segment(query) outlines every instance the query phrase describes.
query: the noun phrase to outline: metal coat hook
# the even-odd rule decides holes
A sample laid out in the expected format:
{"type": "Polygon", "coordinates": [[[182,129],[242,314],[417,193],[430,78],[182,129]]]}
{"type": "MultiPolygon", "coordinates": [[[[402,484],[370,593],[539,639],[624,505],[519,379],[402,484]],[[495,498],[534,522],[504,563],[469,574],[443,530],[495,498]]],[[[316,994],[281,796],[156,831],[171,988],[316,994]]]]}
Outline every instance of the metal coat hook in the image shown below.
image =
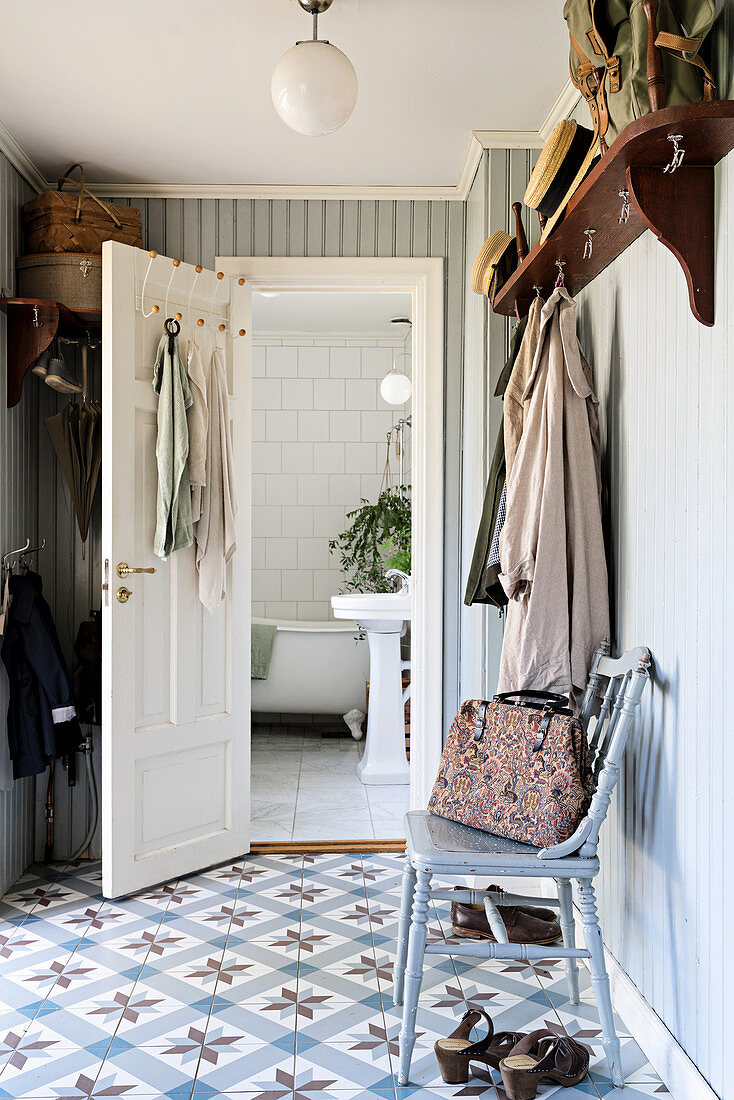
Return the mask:
{"type": "Polygon", "coordinates": [[[556,260],[556,266],[558,269],[558,275],[555,282],[555,288],[565,287],[565,279],[563,270],[566,262],[561,260],[556,260]]]}
{"type": "Polygon", "coordinates": [[[146,313],[145,308],[145,295],[146,287],[150,271],[154,260],[157,256],[157,252],[154,250],[149,251],[149,260],[144,279],[141,292],[141,310],[143,317],[148,317],[159,312],[159,305],[153,305],[150,311],[146,313]]]}
{"type": "Polygon", "coordinates": [[[198,264],[195,267],[195,272],[187,302],[187,325],[191,327],[190,309],[192,296],[199,276],[203,270],[202,265],[198,264]]]}
{"type": "Polygon", "coordinates": [[[168,318],[168,305],[171,286],[177,269],[180,265],[180,259],[172,259],[172,269],[166,291],[164,315],[168,318]]]}
{"type": "Polygon", "coordinates": [[[622,206],[620,215],[618,219],[618,224],[626,224],[630,216],[630,211],[629,192],[627,189],[623,189],[618,192],[619,197],[622,199],[622,206]]]}
{"type": "Polygon", "coordinates": [[[25,561],[26,556],[30,556],[43,550],[46,545],[46,540],[44,536],[40,545],[34,548],[30,548],[23,551],[19,560],[21,566],[27,569],[27,564],[25,561]]]}
{"type": "Polygon", "coordinates": [[[39,319],[39,306],[33,306],[32,326],[35,328],[43,327],[44,322],[39,319]]]}
{"type": "Polygon", "coordinates": [[[14,556],[21,555],[30,549],[30,539],[28,536],[25,543],[22,547],[10,551],[2,555],[0,561],[0,565],[4,570],[7,560],[14,556]]]}
{"type": "Polygon", "coordinates": [[[668,135],[667,140],[673,143],[673,154],[670,162],[663,169],[664,173],[674,173],[677,169],[681,167],[685,154],[685,149],[678,144],[683,140],[683,135],[679,134],[668,135]]]}
{"type": "Polygon", "coordinates": [[[541,292],[542,288],[538,285],[534,285],[532,289],[534,290],[537,298],[542,298],[541,292]]]}
{"type": "Polygon", "coordinates": [[[596,232],[596,230],[592,228],[588,228],[583,232],[586,239],[584,246],[583,259],[587,260],[591,259],[593,250],[593,237],[596,232]]]}

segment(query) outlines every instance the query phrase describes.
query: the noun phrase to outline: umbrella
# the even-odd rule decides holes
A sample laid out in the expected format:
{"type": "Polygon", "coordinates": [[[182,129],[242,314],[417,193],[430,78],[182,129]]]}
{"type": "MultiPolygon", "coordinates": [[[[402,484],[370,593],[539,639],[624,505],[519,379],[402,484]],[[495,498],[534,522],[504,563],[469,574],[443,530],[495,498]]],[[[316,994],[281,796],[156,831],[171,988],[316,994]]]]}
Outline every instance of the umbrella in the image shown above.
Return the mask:
{"type": "Polygon", "coordinates": [[[82,541],[86,541],[93,502],[98,482],[101,465],[101,406],[96,402],[78,404],[73,402],[66,405],[62,411],[44,421],[46,427],[71,493],[82,541]]]}

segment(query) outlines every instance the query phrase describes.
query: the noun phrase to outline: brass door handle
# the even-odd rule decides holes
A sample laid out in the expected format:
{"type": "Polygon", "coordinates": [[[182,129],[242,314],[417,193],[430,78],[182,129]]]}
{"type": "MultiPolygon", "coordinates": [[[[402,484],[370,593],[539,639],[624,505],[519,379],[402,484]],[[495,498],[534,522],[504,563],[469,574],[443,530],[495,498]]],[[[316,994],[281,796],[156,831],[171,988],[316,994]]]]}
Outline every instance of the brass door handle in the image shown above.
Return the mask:
{"type": "Polygon", "coordinates": [[[131,574],[137,574],[141,573],[154,574],[157,570],[153,567],[131,567],[125,562],[120,562],[117,567],[117,573],[119,577],[123,578],[131,574]]]}
{"type": "Polygon", "coordinates": [[[117,600],[122,604],[126,603],[129,599],[133,591],[123,586],[117,589],[116,596],[117,600]]]}

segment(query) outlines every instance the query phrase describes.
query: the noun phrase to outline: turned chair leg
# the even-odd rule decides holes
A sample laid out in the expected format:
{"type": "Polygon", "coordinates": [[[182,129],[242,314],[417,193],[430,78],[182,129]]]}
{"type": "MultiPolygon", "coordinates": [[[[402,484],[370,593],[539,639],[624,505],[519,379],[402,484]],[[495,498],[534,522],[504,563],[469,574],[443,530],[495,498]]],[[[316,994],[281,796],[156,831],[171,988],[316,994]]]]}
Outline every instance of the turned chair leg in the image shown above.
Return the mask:
{"type": "MultiPolygon", "coordinates": [[[[556,879],[560,909],[560,924],[564,946],[572,948],[576,946],[575,941],[575,924],[573,912],[573,902],[571,882],[566,879],[556,879]]],[[[566,971],[570,1002],[573,1006],[579,1004],[579,981],[578,966],[576,958],[570,957],[566,960],[566,971]]]]}
{"type": "Polygon", "coordinates": [[[415,1025],[418,1002],[423,973],[424,957],[427,935],[427,924],[430,895],[431,873],[424,871],[418,871],[412,913],[405,980],[405,995],[401,1029],[399,1039],[399,1065],[398,1084],[408,1085],[412,1054],[416,1039],[415,1025]]]}
{"type": "Polygon", "coordinates": [[[403,874],[396,956],[394,971],[394,982],[393,997],[395,1006],[403,1003],[404,978],[407,957],[412,908],[416,881],[416,873],[407,854],[403,874]]]}
{"type": "Polygon", "coordinates": [[[606,968],[602,935],[598,919],[594,887],[591,879],[579,879],[578,884],[578,899],[582,917],[586,946],[590,954],[591,979],[599,1014],[602,1031],[602,1042],[605,1052],[612,1082],[615,1087],[624,1087],[624,1079],[621,1066],[621,1049],[614,1022],[609,980],[606,968]]]}

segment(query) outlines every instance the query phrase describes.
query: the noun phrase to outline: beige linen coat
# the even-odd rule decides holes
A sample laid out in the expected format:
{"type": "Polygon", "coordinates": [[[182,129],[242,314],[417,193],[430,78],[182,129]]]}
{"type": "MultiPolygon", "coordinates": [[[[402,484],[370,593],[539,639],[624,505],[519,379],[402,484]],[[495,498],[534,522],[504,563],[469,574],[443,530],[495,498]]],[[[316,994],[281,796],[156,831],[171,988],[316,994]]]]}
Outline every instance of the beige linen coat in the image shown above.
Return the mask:
{"type": "Polygon", "coordinates": [[[556,289],[542,309],[538,347],[522,398],[525,414],[522,433],[507,484],[507,517],[502,535],[500,578],[509,600],[500,667],[499,691],[530,689],[583,692],[595,649],[609,631],[608,583],[601,517],[597,402],[591,387],[591,371],[581,349],[576,332],[576,304],[563,287],[556,289]]]}
{"type": "Polygon", "coordinates": [[[533,365],[540,335],[541,315],[544,301],[537,295],[530,305],[525,333],[503,397],[503,419],[506,477],[509,480],[522,434],[529,401],[525,402],[523,398],[533,365]]]}

